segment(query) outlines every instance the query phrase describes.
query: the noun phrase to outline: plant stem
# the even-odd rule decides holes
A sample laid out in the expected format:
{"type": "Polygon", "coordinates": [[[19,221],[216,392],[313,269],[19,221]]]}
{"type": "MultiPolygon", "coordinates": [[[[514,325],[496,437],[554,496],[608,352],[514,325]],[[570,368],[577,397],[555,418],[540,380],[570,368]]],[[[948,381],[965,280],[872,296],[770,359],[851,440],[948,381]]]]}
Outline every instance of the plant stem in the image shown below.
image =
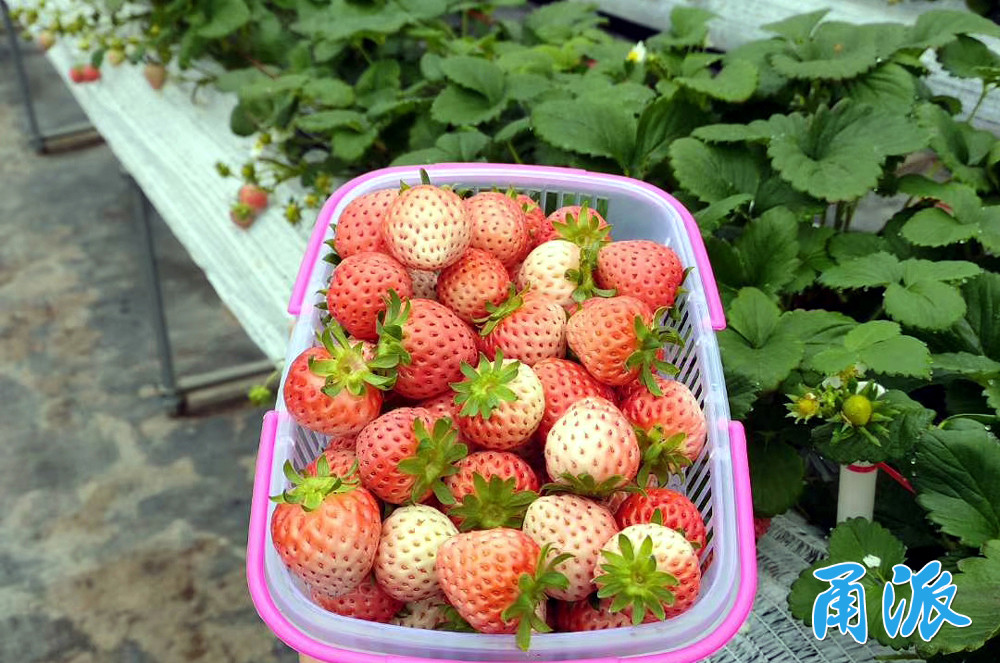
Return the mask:
{"type": "Polygon", "coordinates": [[[965,122],[971,125],[973,120],[977,114],[993,86],[985,82],[983,82],[982,90],[977,101],[968,117],[965,122]]]}
{"type": "Polygon", "coordinates": [[[507,146],[516,164],[523,164],[523,162],[514,146],[513,147],[512,141],[507,141],[507,146]]]}
{"type": "Polygon", "coordinates": [[[853,220],[858,205],[858,201],[855,201],[846,203],[846,212],[845,217],[843,220],[843,225],[842,232],[847,233],[853,220]]]}
{"type": "Polygon", "coordinates": [[[884,305],[884,301],[872,314],[869,318],[869,321],[878,319],[883,315],[885,310],[884,305]]]}

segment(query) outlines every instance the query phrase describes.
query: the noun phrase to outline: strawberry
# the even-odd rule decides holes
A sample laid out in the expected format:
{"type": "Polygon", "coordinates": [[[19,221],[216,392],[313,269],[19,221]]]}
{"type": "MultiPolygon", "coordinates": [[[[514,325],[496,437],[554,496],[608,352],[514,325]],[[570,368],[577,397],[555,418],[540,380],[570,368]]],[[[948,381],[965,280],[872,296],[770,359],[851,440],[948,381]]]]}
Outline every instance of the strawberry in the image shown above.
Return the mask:
{"type": "Polygon", "coordinates": [[[376,252],[361,252],[344,259],[333,272],[326,294],[328,312],[351,334],[361,339],[372,340],[378,338],[377,327],[377,316],[386,309],[389,292],[394,291],[401,299],[409,299],[412,294],[412,281],[405,268],[390,256],[376,252]]]}
{"type": "Polygon", "coordinates": [[[528,232],[528,252],[546,240],[549,234],[551,226],[547,221],[545,213],[538,204],[538,203],[529,196],[524,194],[518,194],[515,200],[520,204],[525,216],[525,220],[528,232]]]}
{"type": "Polygon", "coordinates": [[[446,610],[449,606],[440,595],[405,604],[404,608],[391,620],[392,624],[411,628],[436,629],[447,621],[446,610]]]}
{"type": "Polygon", "coordinates": [[[479,320],[484,324],[479,334],[485,338],[486,356],[493,357],[498,349],[506,356],[532,366],[543,359],[564,356],[566,349],[565,333],[566,317],[564,309],[557,302],[531,292],[517,294],[512,284],[508,298],[500,306],[487,304],[489,315],[479,320]]]}
{"type": "Polygon", "coordinates": [[[267,207],[268,203],[268,192],[257,184],[243,184],[238,193],[238,201],[248,206],[258,213],[267,207]]]}
{"type": "Polygon", "coordinates": [[[551,588],[548,593],[552,598],[568,601],[574,601],[584,599],[595,590],[593,578],[603,544],[619,530],[614,518],[610,511],[589,499],[575,495],[560,494],[544,496],[534,501],[527,509],[522,528],[541,548],[550,544],[552,554],[569,553],[572,557],[554,568],[568,578],[568,588],[551,588]]]}
{"type": "Polygon", "coordinates": [[[116,67],[121,65],[126,60],[126,56],[123,50],[119,48],[113,48],[108,50],[105,56],[105,60],[113,66],[116,67]]]}
{"type": "Polygon", "coordinates": [[[706,530],[702,516],[695,505],[682,493],[666,488],[647,488],[644,493],[637,493],[629,495],[617,510],[615,517],[619,527],[623,529],[632,525],[654,522],[678,531],[689,541],[700,558],[704,554],[706,543],[706,530]]]}
{"type": "Polygon", "coordinates": [[[373,622],[388,623],[403,606],[403,602],[393,598],[388,594],[369,575],[356,589],[349,593],[338,597],[330,597],[319,591],[313,590],[311,594],[312,600],[326,610],[344,616],[373,622]]]}
{"type": "Polygon", "coordinates": [[[456,463],[457,472],[443,480],[457,503],[447,514],[465,531],[472,529],[490,529],[496,527],[520,527],[527,506],[538,497],[539,481],[537,476],[525,460],[512,453],[495,451],[485,451],[471,454],[456,463]]]}
{"type": "Polygon", "coordinates": [[[390,293],[389,303],[380,330],[380,345],[384,348],[383,353],[400,355],[402,364],[399,368],[394,390],[403,397],[413,399],[426,399],[448,391],[450,384],[462,378],[461,363],[474,361],[477,356],[475,334],[452,310],[437,302],[416,298],[403,303],[395,293],[390,293]]]}
{"type": "Polygon", "coordinates": [[[613,396],[611,388],[598,382],[580,364],[564,359],[555,358],[541,360],[532,367],[543,386],[545,408],[542,420],[535,435],[543,441],[551,428],[572,404],[588,396],[596,396],[611,401],[613,396]]]}
{"type": "Polygon", "coordinates": [[[69,76],[72,82],[77,83],[81,83],[86,81],[85,77],[84,70],[82,66],[76,66],[71,68],[69,72],[69,76]]]}
{"type": "Polygon", "coordinates": [[[461,198],[450,190],[435,186],[423,184],[404,190],[391,204],[385,214],[382,224],[383,237],[391,254],[406,267],[427,270],[439,270],[457,261],[469,246],[471,239],[471,224],[461,198]]]}
{"type": "Polygon", "coordinates": [[[345,207],[336,224],[335,229],[334,248],[343,259],[364,251],[389,252],[382,235],[382,224],[386,211],[399,194],[397,190],[388,189],[375,191],[355,198],[345,207]]]}
{"type": "Polygon", "coordinates": [[[52,32],[46,30],[39,33],[36,42],[43,52],[47,51],[55,44],[55,37],[52,32]]]}
{"type": "Polygon", "coordinates": [[[595,595],[586,599],[569,603],[562,603],[558,605],[556,613],[556,628],[562,632],[577,632],[621,628],[631,626],[631,618],[622,612],[612,613],[610,609],[612,604],[612,599],[598,599],[595,595]]]}
{"type": "Polygon", "coordinates": [[[471,226],[471,238],[470,247],[484,250],[494,255],[503,265],[512,265],[524,259],[527,254],[529,237],[527,224],[524,211],[515,199],[503,193],[486,191],[478,193],[463,201],[471,226]]]}
{"type": "Polygon", "coordinates": [[[602,561],[593,579],[599,588],[597,596],[601,598],[614,598],[610,610],[614,613],[625,609],[630,613],[633,625],[641,624],[649,612],[658,620],[678,615],[688,609],[696,600],[700,589],[701,575],[697,556],[691,545],[681,534],[665,526],[650,523],[629,526],[610,538],[602,548],[602,561]]]}
{"type": "Polygon", "coordinates": [[[440,590],[435,570],[435,563],[438,549],[445,541],[458,533],[454,524],[440,511],[425,505],[412,505],[398,508],[383,522],[380,542],[373,569],[375,577],[382,589],[391,597],[403,602],[425,599],[439,594],[440,590]]]}
{"type": "Polygon", "coordinates": [[[686,274],[676,253],[670,248],[654,242],[642,240],[631,240],[611,243],[600,249],[597,258],[595,276],[597,284],[602,288],[615,290],[617,294],[632,296],[645,302],[652,310],[673,306],[677,292],[686,274]]]}
{"type": "Polygon", "coordinates": [[[621,411],[641,431],[640,442],[643,447],[644,475],[651,472],[659,478],[662,485],[671,473],[676,473],[696,460],[704,447],[707,431],[705,416],[697,400],[686,385],[681,382],[654,376],[654,383],[661,395],[656,395],[640,385],[630,390],[621,402],[621,411]]]}
{"type": "Polygon", "coordinates": [[[345,437],[343,438],[333,438],[334,442],[327,446],[321,454],[304,468],[303,473],[307,476],[316,476],[321,459],[325,459],[328,466],[330,475],[348,479],[353,478],[357,471],[357,456],[353,446],[353,438],[345,437]],[[351,448],[337,448],[341,440],[351,440],[351,448]]]}
{"type": "Polygon", "coordinates": [[[436,284],[437,300],[450,308],[464,321],[471,324],[474,320],[486,316],[489,312],[487,307],[504,301],[510,282],[509,275],[501,262],[493,255],[485,250],[470,248],[455,263],[441,271],[436,284]]]}
{"type": "Polygon", "coordinates": [[[357,437],[356,448],[362,484],[383,500],[392,504],[402,504],[408,501],[420,502],[435,494],[442,503],[449,503],[452,497],[440,479],[455,472],[454,463],[467,455],[467,447],[456,442],[456,433],[449,419],[444,418],[434,421],[428,411],[420,408],[401,407],[381,415],[365,427],[357,437]]]}
{"type": "Polygon", "coordinates": [[[453,422],[457,420],[460,406],[455,403],[453,392],[449,390],[438,395],[419,402],[417,406],[429,410],[435,419],[443,417],[450,418],[453,422]]]}
{"type": "Polygon", "coordinates": [[[439,273],[435,271],[412,269],[407,269],[413,284],[413,297],[418,298],[436,300],[437,298],[436,287],[439,273]]]}
{"type": "Polygon", "coordinates": [[[552,630],[536,612],[545,599],[545,592],[553,587],[566,586],[566,578],[550,569],[565,560],[565,555],[557,556],[547,564],[543,562],[547,554],[528,535],[508,527],[457,534],[439,548],[436,565],[439,582],[448,600],[471,626],[481,633],[517,633],[517,644],[523,651],[528,649],[532,629],[545,633],[552,630]]]}
{"type": "Polygon", "coordinates": [[[100,70],[91,64],[86,64],[82,70],[83,82],[93,82],[101,79],[101,75],[100,70]]]}
{"type": "Polygon", "coordinates": [[[163,87],[167,77],[167,73],[166,69],[162,64],[156,63],[148,63],[144,68],[143,74],[150,86],[155,90],[159,90],[163,87]]]}
{"type": "Polygon", "coordinates": [[[271,499],[277,503],[271,521],[271,537],[279,556],[292,573],[311,588],[329,597],[343,596],[355,590],[369,573],[374,562],[381,529],[380,508],[375,498],[354,481],[331,476],[325,459],[320,459],[316,477],[305,477],[294,470],[290,462],[285,462],[284,471],[292,487],[271,499]]]}
{"type": "Polygon", "coordinates": [[[544,412],[544,393],[541,383],[530,367],[514,360],[504,360],[503,353],[498,351],[493,363],[483,354],[477,369],[464,362],[461,367],[465,380],[451,385],[456,394],[456,403],[462,406],[457,422],[465,438],[487,449],[507,450],[516,447],[526,441],[536,429],[544,412]]]}
{"type": "Polygon", "coordinates": [[[244,203],[235,203],[230,209],[230,219],[238,226],[242,228],[248,228],[252,225],[256,218],[256,213],[250,206],[244,203]]]}
{"type": "Polygon", "coordinates": [[[653,369],[677,373],[677,368],[660,358],[664,345],[670,343],[682,344],[682,339],[674,329],[654,324],[654,313],[643,301],[628,296],[617,296],[606,299],[596,297],[571,316],[567,324],[567,343],[590,374],[602,383],[614,386],[623,385],[639,377],[651,392],[658,389],[653,379],[653,369]]]}
{"type": "Polygon", "coordinates": [[[572,404],[555,423],[548,434],[544,449],[547,473],[557,483],[567,485],[574,493],[595,495],[607,494],[636,477],[640,462],[640,450],[631,424],[610,401],[597,397],[586,397],[572,404]]]}
{"type": "Polygon", "coordinates": [[[558,239],[563,239],[571,241],[583,249],[591,248],[595,249],[600,245],[610,241],[610,226],[600,213],[590,208],[587,202],[581,206],[575,205],[561,207],[548,216],[540,236],[542,242],[558,239]]]}
{"type": "Polygon", "coordinates": [[[758,540],[767,534],[771,526],[771,518],[763,518],[755,517],[754,522],[755,540],[758,540]]]}
{"type": "Polygon", "coordinates": [[[383,367],[391,363],[387,357],[374,362],[366,362],[363,357],[361,343],[351,345],[338,324],[330,323],[318,337],[323,347],[313,347],[301,353],[290,365],[283,389],[284,403],[289,414],[299,425],[325,435],[354,435],[379,414],[383,400],[381,390],[392,386],[392,377],[385,375],[392,370],[375,366],[379,361],[383,367]]]}
{"type": "Polygon", "coordinates": [[[575,304],[574,294],[578,291],[578,284],[566,276],[567,274],[580,269],[580,248],[571,242],[564,240],[553,240],[539,245],[528,254],[521,266],[516,279],[516,286],[519,291],[529,287],[534,293],[553,300],[566,308],[575,304]]]}

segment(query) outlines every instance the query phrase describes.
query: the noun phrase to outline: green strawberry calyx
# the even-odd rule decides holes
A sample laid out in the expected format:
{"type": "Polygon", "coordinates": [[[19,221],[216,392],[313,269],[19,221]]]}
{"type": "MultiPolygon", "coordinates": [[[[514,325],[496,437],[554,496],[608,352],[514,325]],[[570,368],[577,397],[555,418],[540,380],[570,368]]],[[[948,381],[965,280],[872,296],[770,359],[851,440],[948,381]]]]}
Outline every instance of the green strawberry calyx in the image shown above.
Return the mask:
{"type": "Polygon", "coordinates": [[[398,467],[400,472],[416,477],[411,494],[411,500],[415,503],[420,501],[430,489],[442,504],[451,505],[455,503],[455,499],[441,479],[458,471],[455,463],[468,455],[467,445],[458,442],[458,433],[450,418],[442,417],[435,421],[431,431],[428,431],[423,421],[419,418],[415,419],[413,424],[418,446],[414,455],[399,462],[398,467]]]}
{"type": "Polygon", "coordinates": [[[505,479],[495,475],[488,480],[479,473],[475,473],[472,478],[474,488],[473,492],[465,496],[460,504],[449,510],[448,515],[461,520],[460,530],[464,532],[476,529],[490,529],[501,527],[521,529],[527,507],[539,497],[534,491],[517,491],[514,477],[505,479]]]}
{"type": "Polygon", "coordinates": [[[387,354],[370,360],[364,359],[364,342],[358,341],[352,343],[347,337],[342,327],[333,320],[318,334],[318,339],[330,358],[309,357],[308,368],[312,373],[325,379],[325,383],[321,391],[332,398],[344,390],[356,396],[363,395],[368,385],[384,391],[389,389],[395,384],[395,368],[399,362],[399,356],[387,354]]]}
{"type": "Polygon", "coordinates": [[[595,253],[602,246],[610,242],[610,236],[611,226],[607,224],[602,225],[601,218],[589,208],[589,202],[584,201],[578,214],[567,213],[564,222],[553,222],[553,227],[560,238],[570,241],[580,247],[582,251],[595,253]]]}
{"type": "Polygon", "coordinates": [[[277,504],[298,504],[306,511],[313,511],[319,507],[329,495],[349,492],[357,488],[359,484],[355,465],[349,473],[347,478],[331,474],[329,462],[325,454],[317,460],[316,476],[307,476],[294,469],[290,461],[286,461],[283,467],[283,472],[290,483],[292,487],[270,498],[277,504]]]}
{"type": "Polygon", "coordinates": [[[403,302],[395,290],[390,289],[385,299],[386,309],[378,314],[376,324],[377,343],[376,348],[376,360],[383,360],[387,363],[395,362],[393,368],[399,365],[409,365],[413,359],[410,354],[405,348],[403,326],[409,319],[411,312],[411,305],[409,301],[403,302]]]}
{"type": "Polygon", "coordinates": [[[457,632],[476,633],[475,629],[465,620],[454,606],[446,605],[442,610],[440,621],[434,626],[434,630],[457,632]]]}
{"type": "MultiPolygon", "coordinates": [[[[675,365],[662,359],[660,355],[666,345],[684,346],[684,340],[676,329],[658,323],[648,326],[638,314],[633,323],[638,348],[626,359],[625,366],[628,370],[639,369],[639,380],[656,397],[664,395],[655,380],[655,373],[663,373],[676,376],[680,371],[675,365]]],[[[663,307],[654,313],[653,320],[661,320],[667,311],[663,307]]]]}
{"type": "Polygon", "coordinates": [[[559,481],[542,485],[541,490],[547,494],[556,493],[567,493],[598,498],[607,497],[617,492],[641,492],[637,486],[629,484],[628,478],[622,475],[614,475],[600,482],[596,481],[594,477],[588,473],[576,474],[565,472],[558,477],[559,481]]]}
{"type": "Polygon", "coordinates": [[[641,487],[645,487],[650,476],[655,476],[660,486],[665,485],[671,474],[679,474],[682,469],[691,465],[692,461],[682,453],[681,446],[686,438],[686,434],[682,432],[666,435],[661,424],[657,424],[648,430],[637,427],[633,427],[642,453],[640,468],[636,478],[637,484],[641,487]]]}
{"type": "Polygon", "coordinates": [[[620,553],[604,550],[600,551],[604,561],[600,566],[603,573],[594,578],[599,588],[597,594],[598,598],[613,598],[609,611],[615,613],[631,608],[633,626],[641,624],[649,611],[661,620],[666,619],[664,605],[673,605],[675,597],[671,588],[679,584],[675,576],[658,569],[656,559],[653,553],[653,539],[647,535],[637,550],[627,535],[619,534],[618,540],[620,553]]]}
{"type": "Polygon", "coordinates": [[[507,299],[498,306],[488,301],[485,306],[489,315],[473,320],[478,324],[482,325],[480,335],[485,337],[492,333],[503,320],[512,315],[523,306],[525,296],[530,289],[530,285],[526,286],[521,292],[517,291],[515,285],[511,282],[507,299]]]}
{"type": "Polygon", "coordinates": [[[476,369],[466,362],[461,363],[461,371],[466,379],[460,382],[452,383],[451,388],[456,392],[455,403],[462,406],[459,415],[489,419],[495,409],[505,402],[515,402],[518,398],[516,394],[508,385],[517,378],[521,364],[515,360],[504,361],[503,352],[498,349],[492,362],[485,354],[480,353],[480,361],[476,369]]]}
{"type": "Polygon", "coordinates": [[[501,617],[506,623],[519,618],[516,640],[518,647],[523,651],[529,650],[531,634],[533,630],[543,633],[551,632],[551,627],[536,612],[538,605],[546,599],[546,591],[552,589],[567,589],[569,585],[567,577],[553,568],[574,557],[571,553],[560,553],[548,560],[549,555],[552,550],[552,544],[546,544],[541,550],[534,574],[522,573],[518,579],[519,594],[516,600],[502,612],[501,617]]]}

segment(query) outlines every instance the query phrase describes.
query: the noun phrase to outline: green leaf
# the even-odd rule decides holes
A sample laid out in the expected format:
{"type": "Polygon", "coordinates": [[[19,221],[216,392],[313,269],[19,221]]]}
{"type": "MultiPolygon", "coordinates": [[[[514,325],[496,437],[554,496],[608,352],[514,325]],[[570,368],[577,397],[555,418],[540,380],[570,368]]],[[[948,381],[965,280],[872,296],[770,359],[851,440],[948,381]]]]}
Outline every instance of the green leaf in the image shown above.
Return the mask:
{"type": "Polygon", "coordinates": [[[400,78],[401,74],[400,64],[395,60],[379,60],[374,62],[362,73],[357,82],[354,89],[358,104],[363,107],[370,107],[376,104],[395,99],[401,86],[400,78]]]}
{"type": "Polygon", "coordinates": [[[744,234],[736,243],[745,276],[743,285],[757,287],[765,292],[776,293],[792,280],[799,265],[797,236],[798,232],[798,221],[791,212],[782,208],[776,208],[766,212],[759,218],[749,224],[744,234]]]}
{"type": "Polygon", "coordinates": [[[360,112],[349,110],[327,110],[305,115],[296,116],[295,123],[298,128],[307,132],[326,132],[337,128],[348,127],[360,131],[364,126],[365,118],[360,112]]]}
{"type": "Polygon", "coordinates": [[[939,247],[957,243],[973,238],[978,234],[980,228],[976,225],[963,223],[953,216],[941,209],[935,207],[921,210],[916,213],[905,223],[900,232],[909,242],[919,246],[939,247]]]}
{"type": "Polygon", "coordinates": [[[877,374],[929,377],[931,360],[929,351],[924,343],[913,337],[902,335],[899,324],[888,321],[871,321],[857,326],[844,336],[842,347],[831,347],[816,354],[807,359],[807,365],[818,372],[829,375],[837,373],[852,365],[863,364],[877,374]]]}
{"type": "Polygon", "coordinates": [[[204,7],[209,19],[197,29],[197,35],[209,39],[220,39],[232,33],[247,23],[251,16],[250,9],[243,0],[206,0],[204,7]]]}
{"type": "Polygon", "coordinates": [[[772,517],[783,513],[795,505],[804,487],[805,464],[797,450],[790,445],[779,440],[772,440],[761,443],[755,442],[747,445],[753,500],[754,514],[759,517],[772,517]]]}
{"type": "Polygon", "coordinates": [[[436,97],[431,107],[431,115],[434,120],[442,123],[460,126],[471,125],[477,125],[495,118],[502,112],[509,101],[505,99],[496,104],[491,104],[487,98],[478,93],[450,83],[436,97]]]}
{"type": "Polygon", "coordinates": [[[732,60],[723,66],[718,72],[714,73],[708,69],[702,69],[695,75],[684,76],[674,79],[677,84],[715,99],[732,103],[745,101],[752,96],[756,88],[758,80],[758,70],[752,63],[741,60],[732,60]]]}
{"type": "Polygon", "coordinates": [[[885,252],[879,252],[844,261],[842,264],[826,269],[820,277],[820,282],[827,286],[839,289],[847,289],[886,286],[899,281],[903,274],[903,269],[897,257],[885,252]]]}
{"type": "Polygon", "coordinates": [[[963,123],[959,123],[940,107],[934,104],[925,103],[917,106],[916,115],[919,124],[931,132],[930,147],[937,153],[941,160],[958,181],[966,183],[978,191],[989,191],[990,185],[984,167],[977,165],[986,157],[986,152],[973,149],[974,145],[985,143],[980,136],[979,131],[963,123]]]}
{"type": "Polygon", "coordinates": [[[523,117],[509,123],[498,131],[494,137],[494,141],[498,143],[504,143],[513,139],[517,136],[530,131],[531,127],[530,118],[523,117]]]}
{"type": "Polygon", "coordinates": [[[955,40],[938,50],[938,60],[944,69],[953,75],[962,78],[980,78],[983,67],[995,67],[1000,66],[1000,58],[994,53],[982,42],[977,39],[963,35],[958,35],[955,40]]]}
{"type": "Polygon", "coordinates": [[[977,350],[989,357],[1000,361],[1000,327],[997,323],[1000,318],[1000,274],[985,272],[962,286],[962,292],[967,305],[965,319],[969,329],[978,343],[977,350]]]}
{"type": "Polygon", "coordinates": [[[773,391],[801,361],[804,349],[803,341],[795,336],[783,325],[777,305],[761,291],[753,288],[743,288],[727,310],[728,328],[719,333],[719,344],[727,370],[748,378],[755,387],[763,391],[773,391]]]}
{"type": "Polygon", "coordinates": [[[592,156],[611,158],[623,168],[627,168],[634,150],[637,126],[636,120],[632,114],[613,100],[587,105],[585,112],[581,112],[581,105],[573,101],[550,101],[537,106],[531,114],[532,123],[538,136],[555,147],[592,156]]]}
{"type": "Polygon", "coordinates": [[[748,142],[761,142],[769,140],[771,135],[770,127],[766,121],[760,120],[755,120],[747,124],[716,124],[699,127],[690,133],[693,137],[709,143],[748,142]]]}
{"type": "Polygon", "coordinates": [[[480,58],[465,56],[457,56],[445,59],[440,63],[441,69],[448,79],[459,86],[480,94],[492,105],[500,103],[504,98],[505,90],[504,73],[502,69],[490,61],[480,58]]]}
{"type": "Polygon", "coordinates": [[[733,372],[725,371],[724,376],[727,387],[727,394],[729,403],[731,420],[742,420],[749,414],[759,395],[759,390],[754,385],[749,378],[733,372]]]}
{"type": "Polygon", "coordinates": [[[849,232],[835,234],[828,243],[828,250],[831,258],[839,264],[849,260],[888,250],[887,244],[884,238],[868,232],[849,232]]]}
{"type": "Polygon", "coordinates": [[[359,130],[347,127],[334,130],[331,136],[332,154],[337,158],[346,162],[353,162],[360,158],[374,142],[378,135],[378,131],[374,128],[359,130]]]}
{"type": "Polygon", "coordinates": [[[261,81],[269,80],[269,77],[257,68],[251,67],[250,68],[236,69],[221,73],[215,80],[215,85],[218,90],[231,93],[237,92],[242,88],[261,81]]]}
{"type": "Polygon", "coordinates": [[[788,84],[788,79],[777,71],[771,63],[771,58],[777,53],[783,52],[787,44],[779,38],[750,41],[728,51],[723,58],[724,63],[740,60],[752,63],[758,71],[758,82],[756,92],[756,97],[770,97],[775,95],[788,84]]]}
{"type": "Polygon", "coordinates": [[[640,176],[646,173],[649,168],[658,164],[667,158],[669,148],[673,141],[689,134],[699,121],[696,109],[686,102],[667,97],[662,97],[645,106],[639,117],[637,128],[635,149],[632,159],[632,166],[635,176],[640,176]]]}
{"type": "Polygon", "coordinates": [[[812,358],[822,352],[831,348],[843,348],[845,335],[858,325],[854,319],[841,313],[826,311],[821,309],[807,310],[798,309],[783,314],[783,326],[790,334],[803,341],[805,350],[802,366],[808,369],[813,369],[812,358]]]}
{"type": "Polygon", "coordinates": [[[914,484],[918,492],[917,500],[928,512],[928,518],[939,525],[944,532],[959,539],[965,545],[979,547],[991,539],[1000,538],[1000,483],[996,479],[1000,474],[1000,443],[985,428],[952,431],[932,428],[921,437],[917,446],[914,484]]]}
{"type": "Polygon", "coordinates": [[[793,278],[785,290],[791,292],[800,292],[814,284],[818,275],[834,265],[827,249],[830,239],[834,234],[834,228],[822,226],[818,227],[808,224],[800,224],[798,228],[799,260],[800,264],[793,278]]]}
{"type": "Polygon", "coordinates": [[[862,25],[840,22],[827,22],[818,26],[806,41],[792,46],[785,52],[773,55],[770,62],[779,73],[790,78],[816,80],[839,80],[852,78],[874,67],[887,46],[886,41],[899,41],[904,33],[901,25],[895,34],[888,30],[886,25],[862,25]]]}
{"type": "Polygon", "coordinates": [[[588,30],[598,26],[605,21],[593,11],[593,6],[583,3],[562,1],[551,3],[537,9],[530,13],[524,21],[524,26],[540,40],[547,43],[560,44],[588,30]]]}
{"type": "Polygon", "coordinates": [[[966,352],[939,353],[932,356],[934,371],[955,374],[977,381],[1000,377],[1000,362],[994,360],[987,357],[966,352]]]}
{"type": "Polygon", "coordinates": [[[895,320],[907,325],[924,329],[940,330],[945,329],[960,319],[965,314],[965,303],[956,287],[938,281],[924,280],[904,285],[892,284],[886,289],[884,301],[886,313],[895,320]]]}
{"type": "Polygon", "coordinates": [[[302,87],[301,94],[319,105],[340,108],[350,106],[354,101],[354,89],[342,80],[331,78],[319,78],[311,80],[302,87]]]}
{"type": "Polygon", "coordinates": [[[732,195],[712,203],[706,207],[692,213],[702,231],[706,233],[713,232],[729,216],[740,207],[753,200],[753,195],[741,193],[732,195]]]}
{"type": "Polygon", "coordinates": [[[669,29],[649,40],[649,47],[660,49],[679,48],[704,46],[708,35],[708,21],[715,17],[714,13],[701,8],[678,5],[671,12],[669,29]]]}
{"type": "Polygon", "coordinates": [[[707,145],[696,139],[687,137],[674,140],[669,147],[669,153],[674,173],[680,185],[706,203],[713,203],[737,194],[756,194],[766,167],[751,151],[737,147],[717,145],[707,145]]]}
{"type": "Polygon", "coordinates": [[[781,36],[792,42],[802,42],[808,39],[818,25],[830,10],[825,8],[808,13],[800,14],[775,22],[761,26],[761,29],[781,36]]]}
{"type": "Polygon", "coordinates": [[[829,422],[813,428],[811,435],[813,444],[818,452],[830,461],[842,464],[861,462],[877,463],[904,460],[910,457],[910,452],[915,442],[933,421],[936,412],[926,408],[899,390],[888,390],[881,399],[896,412],[886,424],[885,433],[878,435],[879,445],[873,444],[865,435],[857,434],[846,437],[835,438],[833,434],[841,428],[841,423],[829,422]]]}
{"type": "Polygon", "coordinates": [[[286,74],[274,79],[262,78],[242,87],[239,92],[240,101],[257,101],[274,99],[283,95],[296,92],[309,80],[308,76],[300,74],[286,74]]]}
{"type": "Polygon", "coordinates": [[[489,138],[480,131],[469,131],[455,132],[442,135],[436,142],[436,146],[444,152],[450,161],[462,162],[473,161],[490,142],[489,138]]]}
{"type": "Polygon", "coordinates": [[[553,86],[552,81],[543,75],[526,72],[520,72],[516,73],[508,74],[508,92],[511,98],[517,101],[530,101],[543,94],[552,90],[553,86]]]}
{"type": "Polygon", "coordinates": [[[907,112],[914,104],[917,96],[916,77],[906,69],[895,62],[890,62],[876,68],[869,72],[845,83],[845,95],[855,102],[898,112],[907,112]]]}
{"type": "Polygon", "coordinates": [[[249,136],[255,133],[257,129],[257,125],[244,104],[239,103],[234,106],[230,116],[230,129],[236,136],[249,136]]]}
{"type": "Polygon", "coordinates": [[[982,271],[980,267],[973,263],[965,261],[943,260],[934,261],[919,259],[909,259],[902,262],[903,270],[903,282],[908,283],[913,283],[924,280],[949,281],[962,281],[979,275],[982,271]]]}
{"type": "Polygon", "coordinates": [[[964,10],[937,10],[921,13],[901,46],[920,50],[940,47],[952,41],[957,34],[981,34],[1000,38],[1000,28],[990,20],[964,10]]]}
{"type": "Polygon", "coordinates": [[[349,41],[363,35],[394,34],[415,19],[395,2],[364,4],[353,2],[349,0],[329,0],[325,3],[315,4],[307,2],[298,3],[298,20],[291,24],[291,29],[301,34],[314,37],[321,37],[330,42],[349,41]]]}

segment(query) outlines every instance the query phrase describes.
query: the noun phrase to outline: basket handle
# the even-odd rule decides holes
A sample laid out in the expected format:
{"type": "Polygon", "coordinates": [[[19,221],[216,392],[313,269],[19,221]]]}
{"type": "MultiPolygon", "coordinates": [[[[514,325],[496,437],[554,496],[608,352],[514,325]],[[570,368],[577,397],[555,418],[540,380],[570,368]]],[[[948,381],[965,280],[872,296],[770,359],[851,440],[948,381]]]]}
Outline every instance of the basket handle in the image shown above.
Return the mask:
{"type": "Polygon", "coordinates": [[[677,203],[677,208],[681,213],[694,254],[697,270],[703,285],[711,326],[714,331],[721,331],[727,327],[724,309],[716,280],[700,228],[695,220],[685,207],[677,203]]]}

